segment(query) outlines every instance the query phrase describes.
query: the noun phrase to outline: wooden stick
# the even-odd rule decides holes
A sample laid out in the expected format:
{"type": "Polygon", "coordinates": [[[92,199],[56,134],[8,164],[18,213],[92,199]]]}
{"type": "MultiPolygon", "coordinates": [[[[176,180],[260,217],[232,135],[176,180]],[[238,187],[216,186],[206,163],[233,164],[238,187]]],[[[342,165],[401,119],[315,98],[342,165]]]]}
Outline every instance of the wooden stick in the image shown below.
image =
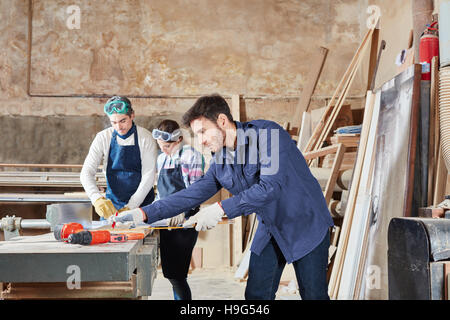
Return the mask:
{"type": "Polygon", "coordinates": [[[444,200],[445,194],[445,187],[447,178],[447,174],[448,174],[442,154],[442,147],[441,144],[438,153],[437,172],[436,176],[434,193],[433,206],[436,206],[444,200]]]}
{"type": "Polygon", "coordinates": [[[312,95],[314,91],[320,76],[328,53],[328,49],[324,47],[320,47],[318,54],[314,56],[307,78],[307,82],[302,91],[299,102],[296,108],[294,118],[291,127],[294,128],[294,127],[298,128],[298,135],[300,132],[300,127],[303,113],[307,111],[311,100],[312,95]]]}
{"type": "Polygon", "coordinates": [[[333,153],[337,151],[339,147],[339,145],[330,145],[332,146],[325,147],[321,149],[315,151],[311,151],[304,154],[303,155],[306,161],[307,160],[311,160],[315,158],[321,157],[331,153],[333,153]]]}
{"type": "MultiPolygon", "coordinates": [[[[322,144],[326,139],[339,113],[347,95],[349,86],[352,83],[357,71],[357,66],[352,71],[350,78],[347,81],[344,90],[337,103],[334,107],[330,116],[327,120],[322,131],[321,132],[317,140],[315,145],[313,146],[313,150],[317,150],[317,149],[321,148],[322,144]]],[[[362,60],[358,60],[358,64],[362,60]]]]}
{"type": "Polygon", "coordinates": [[[81,168],[84,166],[80,164],[14,164],[4,163],[0,163],[0,167],[15,167],[20,168],[18,167],[31,168],[58,168],[62,169],[75,168],[81,168]]]}
{"type": "MultiPolygon", "coordinates": [[[[234,219],[234,225],[230,225],[230,246],[231,250],[230,255],[231,265],[236,267],[243,252],[243,241],[242,226],[243,222],[242,216],[239,216],[234,219]]],[[[234,120],[240,121],[240,95],[234,94],[232,97],[232,102],[231,109],[232,115],[234,120]]]]}
{"type": "Polygon", "coordinates": [[[336,154],[333,164],[332,168],[332,172],[330,177],[325,188],[325,192],[324,196],[327,204],[328,205],[331,199],[337,179],[339,175],[339,170],[341,166],[345,151],[345,146],[342,144],[338,144],[338,148],[336,154]]]}
{"type": "Polygon", "coordinates": [[[362,42],[357,50],[345,72],[338,85],[326,109],[323,114],[321,119],[315,128],[311,137],[308,142],[307,146],[305,148],[304,152],[311,151],[314,144],[315,144],[316,140],[320,133],[325,123],[326,117],[333,105],[335,100],[343,85],[346,79],[350,76],[355,64],[358,59],[362,47],[364,47],[367,41],[372,34],[374,29],[369,29],[369,30],[364,37],[362,42]]]}
{"type": "Polygon", "coordinates": [[[327,121],[315,146],[314,145],[314,149],[320,148],[322,144],[326,139],[331,130],[334,123],[340,111],[348,93],[348,91],[353,81],[359,67],[362,61],[367,45],[364,45],[361,50],[355,65],[350,76],[347,80],[343,92],[334,108],[332,113],[327,121]]]}
{"type": "Polygon", "coordinates": [[[371,42],[371,46],[369,62],[368,78],[367,89],[365,90],[372,90],[373,92],[374,83],[371,83],[375,72],[376,72],[377,56],[378,51],[379,33],[380,30],[376,27],[372,36],[371,42]]]}

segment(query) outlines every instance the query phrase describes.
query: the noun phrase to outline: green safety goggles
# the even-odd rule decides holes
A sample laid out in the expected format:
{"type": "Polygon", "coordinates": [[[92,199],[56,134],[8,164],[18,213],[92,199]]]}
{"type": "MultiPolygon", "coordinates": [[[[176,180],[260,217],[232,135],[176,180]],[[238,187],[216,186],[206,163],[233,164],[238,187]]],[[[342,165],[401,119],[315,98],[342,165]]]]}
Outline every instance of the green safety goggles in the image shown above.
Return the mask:
{"type": "Polygon", "coordinates": [[[129,104],[124,101],[119,100],[115,100],[115,101],[108,102],[104,107],[104,112],[109,115],[111,115],[114,113],[123,114],[127,114],[129,109],[129,104]]]}

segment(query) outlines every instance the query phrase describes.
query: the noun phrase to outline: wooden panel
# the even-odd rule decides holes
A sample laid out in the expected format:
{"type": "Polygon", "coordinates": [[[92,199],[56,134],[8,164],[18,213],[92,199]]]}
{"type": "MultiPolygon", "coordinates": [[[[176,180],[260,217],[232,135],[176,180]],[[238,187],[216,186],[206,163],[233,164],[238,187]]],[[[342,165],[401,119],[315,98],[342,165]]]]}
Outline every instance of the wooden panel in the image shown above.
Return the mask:
{"type": "Polygon", "coordinates": [[[66,283],[14,283],[8,284],[1,294],[1,299],[128,299],[137,297],[136,277],[134,274],[131,280],[126,282],[80,282],[80,289],[68,289],[66,283]]]}
{"type": "Polygon", "coordinates": [[[364,299],[388,299],[387,258],[387,228],[392,217],[408,216],[412,201],[415,146],[417,134],[418,96],[420,92],[420,82],[421,72],[420,65],[415,65],[383,85],[381,89],[380,117],[378,124],[377,141],[375,149],[375,166],[372,189],[373,207],[370,213],[370,219],[367,258],[365,262],[363,286],[366,282],[367,270],[376,266],[380,272],[380,288],[362,288],[361,294],[364,299]]]}

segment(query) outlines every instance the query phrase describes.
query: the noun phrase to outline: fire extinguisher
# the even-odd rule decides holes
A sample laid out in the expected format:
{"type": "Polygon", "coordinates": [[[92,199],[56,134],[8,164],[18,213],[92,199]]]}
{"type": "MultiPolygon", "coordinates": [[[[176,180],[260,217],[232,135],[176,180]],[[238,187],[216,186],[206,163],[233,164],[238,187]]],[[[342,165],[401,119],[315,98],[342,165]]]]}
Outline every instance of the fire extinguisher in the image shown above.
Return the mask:
{"type": "Polygon", "coordinates": [[[422,66],[422,80],[431,80],[431,64],[432,58],[439,55],[439,47],[438,28],[436,27],[437,21],[430,24],[432,25],[427,25],[425,30],[422,35],[420,39],[419,50],[419,56],[420,62],[422,66]]]}

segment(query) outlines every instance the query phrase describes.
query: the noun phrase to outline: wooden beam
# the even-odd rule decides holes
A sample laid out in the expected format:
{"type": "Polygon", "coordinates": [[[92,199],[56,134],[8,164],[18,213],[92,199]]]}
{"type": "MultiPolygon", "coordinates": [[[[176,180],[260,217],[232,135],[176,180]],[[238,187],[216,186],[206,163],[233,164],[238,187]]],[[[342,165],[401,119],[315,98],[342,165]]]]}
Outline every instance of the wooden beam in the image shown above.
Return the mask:
{"type": "Polygon", "coordinates": [[[67,287],[67,283],[62,283],[58,282],[54,283],[11,283],[8,288],[1,293],[1,299],[8,299],[79,299],[134,299],[138,297],[136,279],[136,275],[133,274],[130,281],[124,282],[82,282],[79,289],[69,290],[67,287]]]}
{"type": "MultiPolygon", "coordinates": [[[[234,218],[234,224],[230,224],[230,250],[231,266],[237,266],[240,258],[243,252],[243,235],[242,224],[243,226],[242,220],[243,222],[242,216],[237,216],[239,217],[234,218]]],[[[234,121],[240,121],[240,96],[236,94],[233,94],[232,97],[231,111],[234,121]]],[[[227,197],[225,194],[227,198],[231,196],[229,192],[227,197]]]]}
{"type": "Polygon", "coordinates": [[[321,119],[316,126],[308,143],[304,150],[304,152],[312,151],[314,147],[318,144],[317,141],[326,123],[327,118],[330,111],[333,107],[336,99],[341,91],[345,90],[346,85],[347,81],[351,76],[356,66],[362,51],[366,46],[368,40],[372,35],[374,29],[369,29],[362,41],[345,72],[338,85],[326,109],[323,114],[321,119]]]}
{"type": "Polygon", "coordinates": [[[0,163],[0,167],[4,167],[29,168],[46,168],[65,169],[78,168],[80,169],[84,166],[81,164],[32,164],[28,163],[20,164],[0,163]]]}
{"type": "Polygon", "coordinates": [[[337,179],[339,175],[339,171],[344,156],[345,150],[345,145],[341,144],[336,145],[338,146],[332,168],[332,172],[330,177],[327,183],[324,196],[327,204],[328,205],[332,197],[334,189],[337,179]]]}
{"type": "Polygon", "coordinates": [[[348,202],[346,208],[339,242],[330,279],[329,290],[330,297],[336,299],[338,294],[339,286],[345,255],[347,248],[347,244],[351,229],[351,225],[358,191],[366,148],[375,101],[375,94],[368,90],[367,96],[362,129],[361,134],[360,146],[358,151],[357,158],[353,175],[348,202]]]}
{"type": "Polygon", "coordinates": [[[303,113],[308,111],[309,106],[312,96],[321,74],[328,53],[328,49],[324,47],[319,47],[318,52],[312,59],[313,59],[310,65],[310,69],[306,79],[307,79],[306,84],[303,89],[298,103],[295,112],[293,120],[290,127],[298,128],[297,134],[301,133],[300,132],[300,127],[303,113]]]}
{"type": "Polygon", "coordinates": [[[430,110],[429,114],[430,118],[429,137],[428,169],[428,179],[427,204],[428,206],[432,205],[433,201],[433,197],[435,176],[437,157],[436,151],[437,149],[435,146],[438,139],[439,131],[439,127],[438,118],[436,112],[438,108],[437,102],[438,102],[439,75],[438,68],[439,68],[438,61],[438,57],[433,57],[431,65],[431,77],[430,100],[430,110]]]}
{"type": "Polygon", "coordinates": [[[327,154],[334,153],[338,150],[339,146],[340,145],[330,145],[332,146],[325,147],[318,150],[314,151],[307,152],[303,154],[304,157],[306,161],[310,160],[327,155],[327,154]]]}
{"type": "Polygon", "coordinates": [[[374,84],[371,83],[373,78],[374,73],[376,72],[377,56],[378,51],[379,33],[380,30],[376,27],[372,36],[371,43],[371,48],[369,60],[369,67],[368,74],[367,89],[365,90],[373,90],[374,84]]]}

